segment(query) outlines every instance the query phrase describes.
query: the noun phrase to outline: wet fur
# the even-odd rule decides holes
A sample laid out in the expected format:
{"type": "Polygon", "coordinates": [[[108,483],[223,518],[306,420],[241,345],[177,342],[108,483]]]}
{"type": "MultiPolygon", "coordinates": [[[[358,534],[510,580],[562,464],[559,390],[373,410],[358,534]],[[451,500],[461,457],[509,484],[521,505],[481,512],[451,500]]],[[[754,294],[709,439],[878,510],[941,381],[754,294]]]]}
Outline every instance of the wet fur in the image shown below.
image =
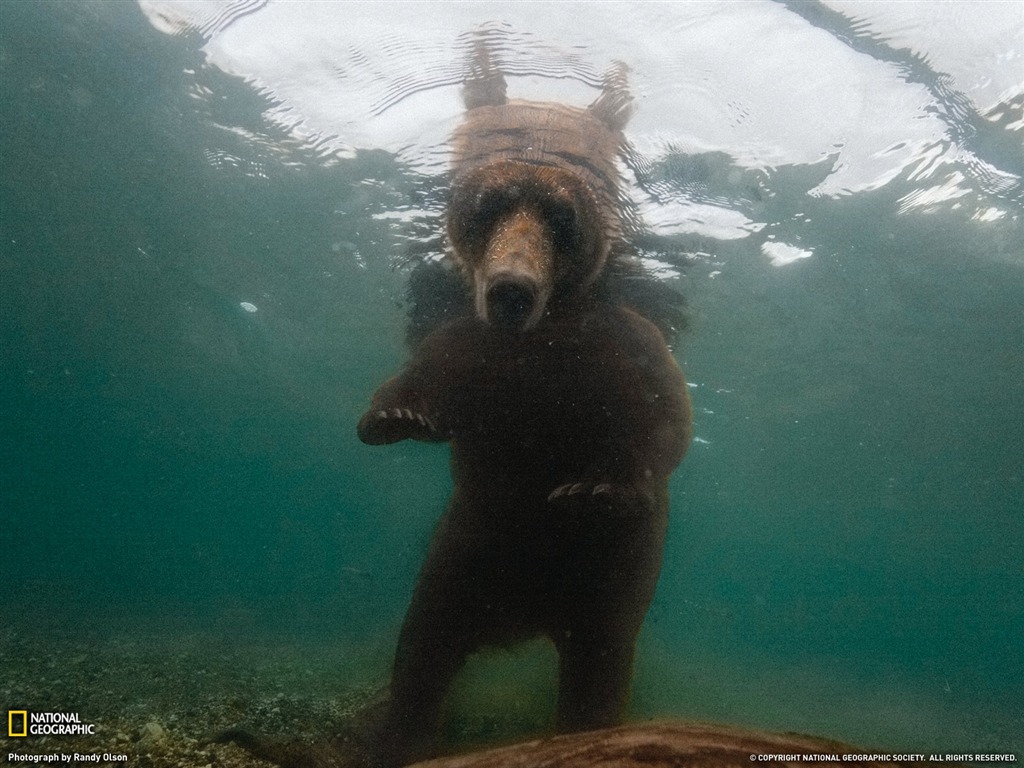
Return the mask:
{"type": "Polygon", "coordinates": [[[383,763],[395,764],[429,755],[447,688],[469,654],[485,645],[505,645],[537,635],[550,637],[560,656],[557,726],[562,731],[588,730],[618,723],[627,699],[636,637],[653,595],[660,567],[668,514],[667,479],[684,454],[690,436],[690,409],[683,378],[658,328],[630,308],[603,299],[596,287],[623,230],[617,160],[630,101],[621,68],[611,75],[602,96],[589,108],[504,100],[504,80],[495,74],[484,50],[476,78],[466,84],[467,116],[453,138],[453,183],[446,224],[453,255],[477,314],[449,321],[420,342],[406,369],[380,387],[358,429],[363,442],[381,444],[410,439],[451,442],[454,495],[436,530],[398,641],[387,712],[381,727],[383,763]],[[496,326],[481,306],[486,281],[511,269],[537,282],[540,308],[519,327],[496,326]]]}
{"type": "Polygon", "coordinates": [[[447,689],[469,654],[486,645],[508,645],[540,634],[549,637],[559,653],[558,730],[589,730],[619,723],[628,697],[635,641],[657,583],[668,518],[668,478],[685,453],[690,437],[690,408],[685,382],[658,326],[602,290],[603,278],[621,245],[624,218],[616,163],[630,102],[622,68],[611,75],[600,98],[588,108],[505,100],[505,81],[481,46],[465,89],[466,118],[453,137],[453,182],[447,217],[448,237],[469,312],[438,312],[403,371],[380,386],[358,426],[359,438],[373,446],[405,439],[451,443],[454,494],[434,533],[398,641],[388,699],[361,719],[357,740],[314,748],[281,748],[235,734],[251,750],[283,765],[354,765],[397,766],[430,756],[447,689]],[[522,320],[504,327],[488,318],[488,286],[510,274],[536,284],[537,302],[522,320]]]}

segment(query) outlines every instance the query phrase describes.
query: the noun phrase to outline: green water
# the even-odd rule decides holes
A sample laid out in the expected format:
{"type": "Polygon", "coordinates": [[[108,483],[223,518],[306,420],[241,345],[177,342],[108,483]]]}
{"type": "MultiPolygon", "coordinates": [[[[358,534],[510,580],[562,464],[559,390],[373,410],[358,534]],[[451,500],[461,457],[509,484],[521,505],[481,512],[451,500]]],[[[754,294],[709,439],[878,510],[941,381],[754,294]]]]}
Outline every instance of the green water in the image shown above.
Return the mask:
{"type": "MultiPolygon", "coordinates": [[[[419,444],[372,449],[357,442],[354,427],[374,388],[404,360],[403,271],[392,266],[403,246],[382,212],[406,205],[422,184],[382,151],[327,165],[261,120],[267,103],[240,80],[211,70],[204,77],[223,97],[214,114],[195,108],[184,72],[203,66],[196,41],[160,35],[128,4],[5,3],[0,10],[0,621],[56,632],[83,625],[172,632],[179,628],[392,646],[430,530],[449,493],[446,448],[419,444]],[[286,164],[218,125],[242,127],[308,161],[286,164]],[[263,176],[227,172],[209,162],[212,150],[263,176]]],[[[709,242],[681,280],[694,320],[676,352],[693,386],[697,440],[672,482],[673,510],[665,567],[640,648],[632,711],[639,717],[672,715],[818,733],[882,746],[1022,753],[1024,742],[1024,243],[1019,200],[995,223],[955,213],[897,215],[914,182],[902,177],[872,192],[802,202],[808,223],[789,223],[816,255],[784,269],[774,268],[749,241],[709,242]]],[[[554,657],[544,646],[475,661],[457,689],[455,708],[525,709],[524,723],[550,712],[554,657]]]]}

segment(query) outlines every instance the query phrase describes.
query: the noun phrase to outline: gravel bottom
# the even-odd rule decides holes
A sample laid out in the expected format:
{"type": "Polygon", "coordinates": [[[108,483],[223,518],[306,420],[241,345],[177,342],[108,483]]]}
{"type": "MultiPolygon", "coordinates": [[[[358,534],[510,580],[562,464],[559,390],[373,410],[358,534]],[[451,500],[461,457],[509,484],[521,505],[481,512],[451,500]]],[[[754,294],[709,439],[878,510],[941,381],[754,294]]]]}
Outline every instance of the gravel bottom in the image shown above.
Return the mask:
{"type": "Polygon", "coordinates": [[[0,630],[0,704],[5,710],[24,710],[30,713],[66,713],[93,727],[93,734],[8,736],[7,725],[0,732],[0,762],[15,765],[50,764],[138,766],[148,768],[243,768],[269,765],[235,746],[211,743],[212,736],[229,727],[240,726],[273,738],[312,740],[323,738],[380,691],[388,661],[379,648],[359,652],[336,644],[297,644],[294,639],[261,637],[259,644],[243,637],[201,634],[148,634],[40,631],[7,627],[0,630]]]}

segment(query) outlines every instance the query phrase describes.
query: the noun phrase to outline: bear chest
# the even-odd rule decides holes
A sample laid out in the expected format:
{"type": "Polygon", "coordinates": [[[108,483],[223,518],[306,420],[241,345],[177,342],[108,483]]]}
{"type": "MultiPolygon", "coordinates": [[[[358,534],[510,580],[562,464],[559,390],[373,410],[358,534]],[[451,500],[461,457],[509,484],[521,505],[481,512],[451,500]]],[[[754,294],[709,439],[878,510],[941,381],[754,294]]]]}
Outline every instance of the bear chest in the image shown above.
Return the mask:
{"type": "Polygon", "coordinates": [[[644,389],[636,362],[623,350],[585,335],[565,341],[540,335],[517,343],[482,349],[464,382],[453,393],[452,413],[456,414],[455,442],[512,464],[589,463],[593,455],[615,453],[644,389]]]}

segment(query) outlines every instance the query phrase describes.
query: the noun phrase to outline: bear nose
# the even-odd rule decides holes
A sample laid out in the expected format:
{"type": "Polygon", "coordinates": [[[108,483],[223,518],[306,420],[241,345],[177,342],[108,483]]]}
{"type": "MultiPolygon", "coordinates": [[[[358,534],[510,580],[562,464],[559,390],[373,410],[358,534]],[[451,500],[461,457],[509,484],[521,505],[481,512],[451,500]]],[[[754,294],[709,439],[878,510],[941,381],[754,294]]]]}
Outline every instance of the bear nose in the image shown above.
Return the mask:
{"type": "Polygon", "coordinates": [[[503,277],[494,281],[488,289],[486,297],[488,321],[496,325],[515,330],[522,329],[533,311],[538,293],[537,289],[533,282],[521,277],[503,277]]]}

